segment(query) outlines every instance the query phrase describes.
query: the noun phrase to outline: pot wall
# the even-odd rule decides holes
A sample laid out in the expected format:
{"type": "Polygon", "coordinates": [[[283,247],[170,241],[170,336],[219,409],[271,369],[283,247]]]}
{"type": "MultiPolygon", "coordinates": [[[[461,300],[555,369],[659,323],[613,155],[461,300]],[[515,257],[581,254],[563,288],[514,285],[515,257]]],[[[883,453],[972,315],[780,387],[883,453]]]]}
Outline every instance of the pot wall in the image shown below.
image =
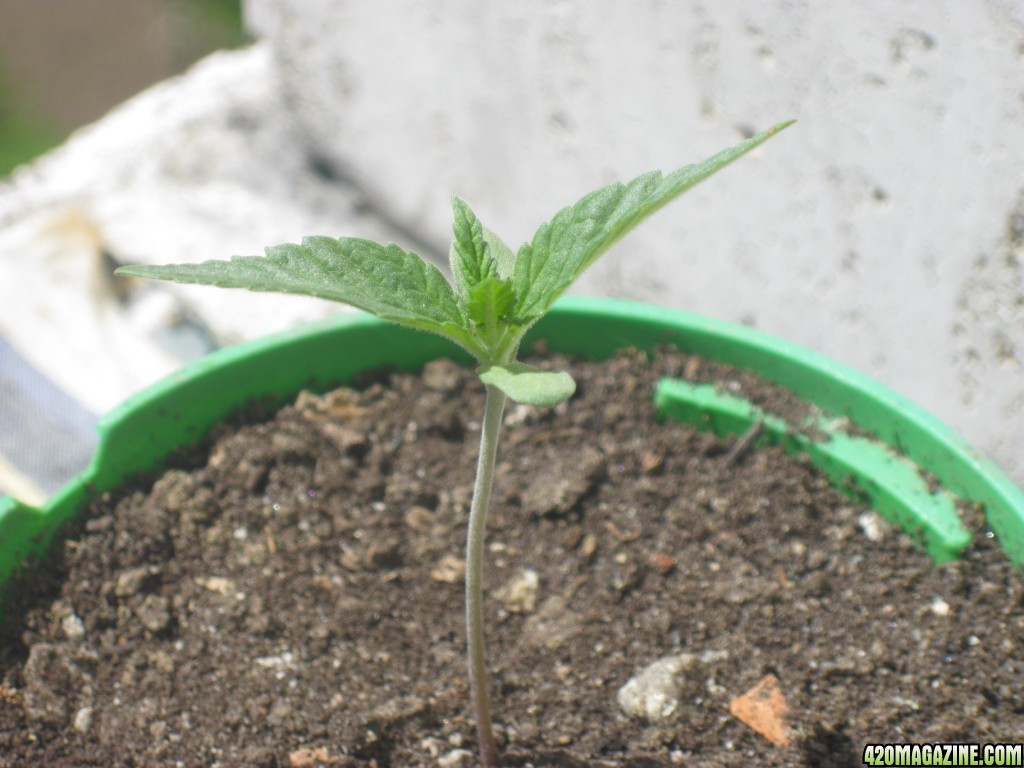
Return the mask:
{"type": "MultiPolygon", "coordinates": [[[[44,550],[61,523],[81,511],[92,495],[114,488],[128,475],[158,467],[176,447],[199,441],[214,424],[253,399],[282,402],[304,387],[322,391],[367,369],[390,363],[411,371],[440,356],[461,357],[457,348],[441,338],[391,325],[364,315],[349,315],[225,349],[185,369],[125,402],[100,421],[100,445],[88,469],[39,509],[8,499],[0,499],[0,584],[27,558],[44,550]]],[[[911,467],[923,493],[930,496],[924,477],[934,476],[959,496],[985,506],[987,516],[1009,557],[1024,566],[1024,495],[996,467],[973,451],[955,432],[913,404],[862,375],[807,350],[742,326],[656,307],[614,300],[564,298],[535,328],[526,343],[542,337],[552,350],[601,359],[626,345],[649,350],[669,342],[686,351],[753,370],[846,420],[858,429],[873,433],[887,453],[878,466],[894,463],[911,467]]],[[[853,485],[854,492],[869,499],[883,498],[892,484],[881,475],[853,485]]],[[[939,560],[949,554],[926,539],[924,543],[939,560]]]]}

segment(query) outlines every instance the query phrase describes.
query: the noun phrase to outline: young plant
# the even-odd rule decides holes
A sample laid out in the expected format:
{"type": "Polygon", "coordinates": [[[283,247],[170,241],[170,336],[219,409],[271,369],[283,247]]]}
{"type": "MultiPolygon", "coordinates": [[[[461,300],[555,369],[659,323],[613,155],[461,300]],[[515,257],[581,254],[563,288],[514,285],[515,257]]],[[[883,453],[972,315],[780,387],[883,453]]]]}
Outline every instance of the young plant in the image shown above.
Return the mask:
{"type": "Polygon", "coordinates": [[[449,256],[454,287],[435,266],[394,244],[382,245],[365,239],[308,237],[301,243],[266,248],[266,255],[182,265],[121,267],[116,274],[244,289],[305,294],[348,304],[393,322],[444,336],[470,352],[479,363],[477,373],[485,386],[486,398],[476,477],[470,513],[466,560],[466,616],[470,683],[482,762],[486,766],[499,766],[499,755],[492,729],[485,658],[481,582],[484,537],[502,414],[506,399],[549,408],[571,397],[576,383],[566,371],[544,372],[516,360],[520,343],[527,330],[547,313],[555,300],[603,253],[656,210],[790,125],[788,120],[698,164],[689,165],[664,177],[657,171],[594,191],[559,212],[514,254],[498,236],[483,226],[465,202],[453,197],[454,239],[449,256]]]}

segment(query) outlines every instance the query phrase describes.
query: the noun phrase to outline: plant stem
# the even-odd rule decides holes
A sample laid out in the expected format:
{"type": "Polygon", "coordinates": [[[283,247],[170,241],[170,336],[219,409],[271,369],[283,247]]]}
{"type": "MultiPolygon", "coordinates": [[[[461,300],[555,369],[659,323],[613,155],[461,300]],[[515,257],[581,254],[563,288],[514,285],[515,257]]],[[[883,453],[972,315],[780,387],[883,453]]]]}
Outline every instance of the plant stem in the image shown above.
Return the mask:
{"type": "Polygon", "coordinates": [[[485,650],[484,646],[482,576],[483,553],[487,514],[489,508],[499,433],[506,396],[494,386],[486,386],[485,416],[483,421],[477,471],[469,521],[466,566],[466,618],[470,685],[477,728],[480,755],[483,765],[491,768],[499,766],[499,755],[492,728],[485,650]]]}

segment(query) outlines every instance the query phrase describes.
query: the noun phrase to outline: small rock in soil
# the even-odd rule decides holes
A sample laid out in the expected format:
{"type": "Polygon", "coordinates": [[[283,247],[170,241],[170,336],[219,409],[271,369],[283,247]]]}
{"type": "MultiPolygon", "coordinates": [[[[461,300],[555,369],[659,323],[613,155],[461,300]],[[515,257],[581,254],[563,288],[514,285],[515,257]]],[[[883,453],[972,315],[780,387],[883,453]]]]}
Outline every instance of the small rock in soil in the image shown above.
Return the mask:
{"type": "Polygon", "coordinates": [[[159,569],[152,566],[128,568],[119,574],[116,581],[114,592],[117,597],[130,597],[138,594],[151,584],[159,573],[159,569]]]}
{"type": "Polygon", "coordinates": [[[431,579],[437,582],[447,583],[452,584],[464,581],[466,568],[465,560],[451,555],[445,555],[430,572],[431,579]]]}
{"type": "Polygon", "coordinates": [[[539,575],[534,569],[523,569],[511,578],[502,590],[500,596],[507,610],[513,613],[531,613],[535,610],[539,583],[539,575]]]}
{"type": "Polygon", "coordinates": [[[74,730],[82,734],[88,733],[92,725],[93,715],[93,707],[86,706],[79,709],[74,718],[72,723],[74,730]]]}
{"type": "Polygon", "coordinates": [[[536,453],[535,473],[529,485],[522,493],[522,503],[525,510],[534,515],[563,515],[572,510],[604,474],[606,465],[604,454],[595,448],[584,445],[573,459],[573,466],[568,468],[562,463],[552,461],[541,452],[536,453]]]}
{"type": "Polygon", "coordinates": [[[523,627],[522,640],[529,645],[542,646],[550,650],[555,650],[565,645],[581,628],[581,616],[569,608],[568,602],[563,596],[555,594],[543,601],[536,613],[530,616],[523,627]]]}
{"type": "Polygon", "coordinates": [[[469,768],[473,763],[473,753],[464,749],[455,749],[437,758],[437,765],[441,768],[469,768]]]}
{"type": "Polygon", "coordinates": [[[71,714],[68,693],[76,695],[88,685],[88,677],[62,645],[36,644],[31,649],[22,671],[24,683],[23,696],[25,712],[29,719],[52,726],[61,726],[67,723],[71,714]]]}
{"type": "Polygon", "coordinates": [[[673,714],[678,707],[687,684],[687,675],[695,666],[721,660],[727,655],[722,652],[709,651],[702,654],[683,653],[664,657],[650,664],[623,685],[618,691],[617,700],[621,708],[627,715],[653,722],[664,720],[673,714]]]}
{"type": "Polygon", "coordinates": [[[82,620],[76,615],[72,613],[62,619],[61,624],[62,631],[68,640],[75,641],[84,638],[85,634],[85,629],[82,620]]]}
{"type": "Polygon", "coordinates": [[[462,368],[446,358],[426,363],[422,373],[423,383],[429,390],[444,392],[451,392],[460,388],[462,379],[462,368]]]}
{"type": "Polygon", "coordinates": [[[685,683],[685,675],[697,662],[697,657],[689,652],[662,658],[647,666],[620,688],[617,697],[619,705],[627,715],[644,719],[650,722],[655,722],[669,717],[678,707],[685,683]]]}
{"type": "Polygon", "coordinates": [[[144,627],[155,634],[159,633],[166,629],[171,623],[170,599],[164,596],[156,595],[147,595],[134,610],[135,614],[144,627]]]}

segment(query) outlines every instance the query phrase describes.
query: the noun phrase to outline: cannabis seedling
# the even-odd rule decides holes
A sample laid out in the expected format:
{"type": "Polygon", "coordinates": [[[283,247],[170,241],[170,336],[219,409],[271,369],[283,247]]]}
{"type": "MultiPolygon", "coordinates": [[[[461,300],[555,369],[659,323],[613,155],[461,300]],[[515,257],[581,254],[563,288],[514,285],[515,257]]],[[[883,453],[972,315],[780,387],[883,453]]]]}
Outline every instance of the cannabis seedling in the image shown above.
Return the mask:
{"type": "Polygon", "coordinates": [[[709,158],[665,176],[657,171],[594,191],[560,211],[514,254],[493,232],[484,228],[465,202],[453,197],[454,239],[450,253],[453,287],[436,267],[394,244],[383,245],[360,238],[305,237],[301,245],[287,244],[266,249],[266,257],[234,257],[229,261],[209,261],[199,264],[121,267],[116,274],[226,287],[305,294],[346,303],[392,322],[442,335],[470,352],[479,363],[478,374],[487,389],[476,479],[470,513],[466,563],[466,615],[470,681],[481,758],[485,766],[500,765],[492,728],[485,660],[481,584],[483,545],[500,425],[506,397],[520,403],[551,407],[572,396],[576,384],[567,372],[543,372],[516,360],[520,343],[527,330],[545,315],[556,299],[605,251],[656,210],[788,126],[789,120],[709,158]]]}

